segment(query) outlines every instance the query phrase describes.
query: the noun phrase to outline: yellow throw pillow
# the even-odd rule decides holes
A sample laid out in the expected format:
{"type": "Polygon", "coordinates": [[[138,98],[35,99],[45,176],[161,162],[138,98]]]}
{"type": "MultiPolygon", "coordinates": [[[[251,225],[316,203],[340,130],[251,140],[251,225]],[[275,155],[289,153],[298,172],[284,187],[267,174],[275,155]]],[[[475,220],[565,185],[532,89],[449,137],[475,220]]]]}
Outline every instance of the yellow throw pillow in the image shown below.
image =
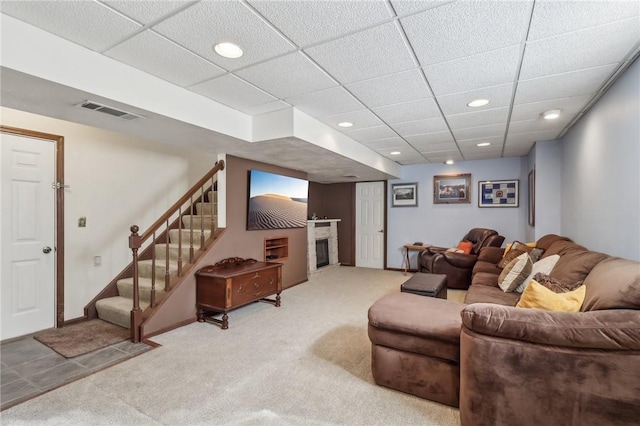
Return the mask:
{"type": "Polygon", "coordinates": [[[579,312],[585,297],[586,291],[586,287],[583,285],[572,291],[564,293],[555,293],[534,280],[533,279],[525,289],[521,297],[516,306],[522,308],[533,308],[551,311],[574,312],[579,312]]]}

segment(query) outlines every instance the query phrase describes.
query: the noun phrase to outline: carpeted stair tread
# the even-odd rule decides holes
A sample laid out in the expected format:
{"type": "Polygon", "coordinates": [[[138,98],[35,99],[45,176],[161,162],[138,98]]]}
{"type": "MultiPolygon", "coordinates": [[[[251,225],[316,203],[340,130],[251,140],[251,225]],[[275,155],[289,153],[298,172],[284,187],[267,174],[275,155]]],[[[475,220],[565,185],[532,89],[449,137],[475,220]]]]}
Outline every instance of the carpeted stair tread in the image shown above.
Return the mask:
{"type": "MultiPolygon", "coordinates": [[[[148,304],[150,303],[150,299],[152,284],[151,279],[147,278],[140,278],[138,279],[140,301],[148,304]]],[[[118,280],[117,285],[119,295],[132,300],[133,298],[133,277],[118,280]]],[[[155,289],[156,291],[156,299],[157,301],[164,292],[165,284],[164,276],[160,277],[156,277],[155,289]]]]}
{"type": "MultiPolygon", "coordinates": [[[[190,243],[191,233],[189,229],[169,229],[169,238],[171,243],[178,243],[178,236],[180,234],[183,245],[190,243]]],[[[193,238],[194,248],[197,244],[199,247],[201,233],[207,240],[211,235],[211,230],[206,229],[202,232],[198,229],[193,229],[193,238]]]]}
{"type": "MultiPolygon", "coordinates": [[[[154,263],[152,259],[142,260],[138,262],[139,277],[144,278],[151,278],[152,274],[152,268],[155,262],[155,271],[156,279],[160,277],[164,277],[166,270],[166,263],[164,259],[156,259],[154,263]]],[[[169,275],[173,277],[177,276],[178,267],[177,262],[170,260],[169,265],[169,275]]]]}
{"type": "Polygon", "coordinates": [[[199,215],[211,215],[213,210],[213,212],[217,212],[217,203],[210,203],[204,202],[206,203],[197,203],[196,206],[196,213],[199,215]]]}
{"type": "MultiPolygon", "coordinates": [[[[177,243],[163,244],[157,244],[155,248],[155,257],[161,261],[165,261],[167,249],[168,247],[170,261],[178,262],[178,255],[181,250],[182,254],[183,265],[189,262],[190,246],[189,242],[183,242],[181,249],[177,243]]],[[[194,238],[193,248],[194,250],[194,257],[200,248],[200,238],[194,238]]]]}
{"type": "Polygon", "coordinates": [[[182,220],[183,226],[183,230],[189,230],[192,225],[194,231],[202,229],[209,230],[216,227],[217,221],[217,216],[213,216],[213,223],[212,220],[212,216],[208,215],[200,216],[202,215],[183,215],[182,220]]]}
{"type": "MultiPolygon", "coordinates": [[[[120,296],[113,297],[102,299],[96,302],[96,308],[98,313],[98,317],[103,320],[126,328],[130,328],[130,314],[133,307],[133,303],[132,299],[127,298],[120,296]]],[[[140,307],[143,311],[149,304],[140,302],[140,307]]]]}

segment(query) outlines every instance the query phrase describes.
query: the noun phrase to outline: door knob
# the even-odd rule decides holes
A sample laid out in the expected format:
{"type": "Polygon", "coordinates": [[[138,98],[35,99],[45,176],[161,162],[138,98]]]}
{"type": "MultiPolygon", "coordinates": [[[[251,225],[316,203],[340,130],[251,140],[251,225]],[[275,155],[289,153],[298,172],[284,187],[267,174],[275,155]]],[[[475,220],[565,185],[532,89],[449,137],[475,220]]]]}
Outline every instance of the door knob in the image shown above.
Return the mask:
{"type": "Polygon", "coordinates": [[[383,233],[384,231],[385,230],[380,230],[377,232],[383,233]]]}
{"type": "Polygon", "coordinates": [[[51,247],[47,246],[45,246],[42,251],[46,254],[51,252],[52,251],[51,247]]]}

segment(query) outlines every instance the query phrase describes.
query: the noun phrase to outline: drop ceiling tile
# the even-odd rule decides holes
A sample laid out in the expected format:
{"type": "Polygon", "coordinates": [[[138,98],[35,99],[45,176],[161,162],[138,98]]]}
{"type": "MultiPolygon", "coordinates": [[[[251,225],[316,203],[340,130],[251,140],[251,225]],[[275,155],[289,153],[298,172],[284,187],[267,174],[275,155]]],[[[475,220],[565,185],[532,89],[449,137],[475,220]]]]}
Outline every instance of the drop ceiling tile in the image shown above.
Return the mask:
{"type": "Polygon", "coordinates": [[[519,82],[514,103],[519,104],[546,100],[552,98],[559,98],[590,94],[597,92],[610,74],[615,70],[616,64],[599,67],[573,72],[538,78],[519,82]]]}
{"type": "Polygon", "coordinates": [[[447,130],[446,124],[443,118],[439,117],[394,124],[391,127],[402,136],[407,136],[439,132],[447,130]]]}
{"type": "Polygon", "coordinates": [[[505,132],[506,128],[506,122],[501,124],[497,124],[485,126],[481,126],[470,128],[452,130],[456,140],[475,139],[482,138],[503,136],[505,132]]]}
{"type": "Polygon", "coordinates": [[[404,137],[407,142],[414,146],[419,146],[423,144],[428,144],[449,142],[453,143],[454,141],[453,137],[449,131],[447,131],[422,134],[413,135],[404,137]]]}
{"type": "Polygon", "coordinates": [[[280,101],[276,101],[267,103],[240,109],[240,111],[246,114],[254,116],[271,112],[288,108],[292,107],[284,102],[280,101]]]}
{"type": "Polygon", "coordinates": [[[505,47],[520,43],[524,37],[528,22],[531,1],[496,2],[480,1],[465,1],[447,4],[428,11],[399,19],[420,62],[424,66],[505,47]],[[425,29],[428,29],[428,36],[425,36],[425,29]]]}
{"type": "Polygon", "coordinates": [[[517,104],[513,106],[512,111],[511,120],[515,121],[532,120],[541,117],[544,112],[553,109],[560,109],[562,116],[574,116],[578,113],[585,107],[592,97],[591,95],[583,95],[579,96],[555,99],[523,104],[517,104]]]}
{"type": "Polygon", "coordinates": [[[431,95],[421,73],[418,69],[402,72],[347,85],[345,87],[365,104],[369,108],[380,106],[405,102],[429,97],[431,95]]]}
{"type": "Polygon", "coordinates": [[[437,117],[441,115],[434,98],[426,98],[413,101],[390,105],[372,108],[372,111],[388,124],[392,124],[400,122],[412,121],[420,119],[437,117]]]}
{"type": "Polygon", "coordinates": [[[515,81],[520,58],[520,44],[514,46],[482,53],[450,61],[438,63],[424,67],[425,74],[435,95],[442,95],[494,86],[515,81]]]}
{"type": "Polygon", "coordinates": [[[385,124],[368,109],[356,111],[319,118],[320,120],[332,127],[346,134],[356,130],[371,127],[384,125],[385,124]],[[337,125],[342,122],[349,122],[353,123],[353,127],[344,128],[337,125]]]}
{"type": "Polygon", "coordinates": [[[508,134],[526,133],[530,132],[547,131],[555,130],[558,134],[569,122],[569,120],[547,120],[543,118],[539,118],[534,120],[518,121],[512,121],[509,126],[508,134]]]}
{"type": "Polygon", "coordinates": [[[400,165],[405,165],[425,164],[429,162],[421,155],[416,155],[416,156],[410,159],[406,159],[401,161],[397,161],[400,165]]]}
{"type": "Polygon", "coordinates": [[[336,87],[301,95],[285,99],[286,101],[302,111],[314,117],[324,117],[362,109],[364,106],[342,87],[336,87]]]}
{"type": "Polygon", "coordinates": [[[275,31],[249,8],[241,2],[221,1],[205,1],[197,4],[157,24],[153,29],[227,70],[234,70],[279,55],[295,50],[295,47],[275,31]],[[235,59],[224,58],[216,54],[213,49],[214,44],[224,41],[232,42],[240,46],[245,53],[242,57],[235,59]]]}
{"type": "Polygon", "coordinates": [[[417,66],[400,33],[395,23],[391,22],[358,33],[306,49],[306,53],[342,84],[373,78],[406,70],[417,66]]]}
{"type": "Polygon", "coordinates": [[[444,5],[448,3],[452,3],[452,0],[439,1],[435,0],[392,0],[391,3],[398,16],[403,16],[413,14],[444,5]]]}
{"type": "Polygon", "coordinates": [[[476,148],[488,148],[486,147],[477,147],[477,144],[482,143],[490,143],[490,147],[502,147],[504,139],[504,136],[498,136],[494,137],[473,139],[469,139],[461,140],[457,141],[459,147],[462,149],[473,147],[476,148]]]}
{"type": "Polygon", "coordinates": [[[224,70],[150,30],[147,30],[106,51],[105,55],[180,86],[185,87],[224,74],[224,70]]]}
{"type": "Polygon", "coordinates": [[[389,149],[396,148],[403,149],[408,147],[407,143],[401,138],[397,136],[393,137],[375,140],[366,141],[360,142],[364,145],[374,150],[389,149]]]}
{"type": "Polygon", "coordinates": [[[399,162],[400,161],[409,161],[413,159],[419,158],[423,158],[421,154],[417,152],[411,147],[407,147],[407,148],[403,150],[399,149],[387,149],[375,150],[380,154],[393,161],[399,162]],[[400,152],[400,154],[396,154],[392,155],[391,152],[400,152]]]}
{"type": "Polygon", "coordinates": [[[268,20],[276,26],[297,45],[302,47],[355,32],[383,22],[390,19],[392,15],[385,2],[375,1],[276,1],[252,0],[248,2],[268,20]]]}
{"type": "Polygon", "coordinates": [[[243,109],[272,102],[277,99],[259,90],[235,76],[228,74],[190,87],[190,90],[235,109],[243,109]]]}
{"type": "Polygon", "coordinates": [[[425,154],[426,157],[430,162],[435,163],[444,162],[449,160],[460,161],[464,160],[461,154],[457,151],[446,151],[448,152],[443,152],[431,153],[425,154]]]}
{"type": "Polygon", "coordinates": [[[447,116],[447,121],[452,130],[482,126],[486,125],[506,123],[509,111],[509,108],[505,107],[501,108],[497,108],[468,113],[451,115],[447,116]]]}
{"type": "Polygon", "coordinates": [[[467,113],[508,106],[510,106],[513,88],[513,84],[504,84],[475,90],[447,95],[437,96],[436,98],[442,110],[445,115],[467,113]],[[474,108],[468,107],[468,103],[477,99],[487,99],[491,102],[484,107],[474,108]]]}
{"type": "Polygon", "coordinates": [[[415,149],[422,153],[428,153],[456,151],[458,148],[454,142],[433,143],[428,142],[424,143],[418,144],[413,145],[415,149]]]}
{"type": "Polygon", "coordinates": [[[636,17],[629,19],[557,36],[534,42],[527,43],[520,76],[521,79],[527,79],[616,63],[622,62],[640,39],[640,18],[636,17]]]}
{"type": "Polygon", "coordinates": [[[194,3],[193,1],[150,1],[144,0],[130,1],[103,1],[102,2],[115,9],[125,15],[144,25],[149,24],[163,17],[166,17],[194,3]]]}
{"type": "Polygon", "coordinates": [[[384,126],[379,126],[360,129],[348,132],[348,136],[357,141],[364,142],[364,141],[382,139],[397,136],[395,132],[387,126],[383,125],[384,126]]]}
{"type": "Polygon", "coordinates": [[[142,26],[130,19],[98,2],[76,1],[59,2],[55,1],[3,1],[1,9],[3,13],[28,23],[73,42],[96,51],[101,51],[139,30],[142,26]]]}
{"type": "Polygon", "coordinates": [[[615,0],[593,1],[568,1],[546,0],[537,0],[533,12],[528,38],[531,41],[581,29],[591,27],[640,15],[640,4],[635,0],[629,1],[615,0]]]}
{"type": "Polygon", "coordinates": [[[237,71],[235,74],[259,87],[278,98],[285,98],[316,91],[338,85],[334,80],[300,52],[296,52],[237,71]]]}

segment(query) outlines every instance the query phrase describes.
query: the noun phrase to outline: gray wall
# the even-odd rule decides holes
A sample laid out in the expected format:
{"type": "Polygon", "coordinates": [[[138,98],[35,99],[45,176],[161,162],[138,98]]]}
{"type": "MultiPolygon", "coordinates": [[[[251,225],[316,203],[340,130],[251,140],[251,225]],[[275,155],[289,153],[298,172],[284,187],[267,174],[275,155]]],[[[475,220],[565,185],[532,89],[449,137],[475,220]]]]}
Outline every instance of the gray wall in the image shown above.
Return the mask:
{"type": "MultiPolygon", "coordinates": [[[[451,166],[436,164],[404,166],[402,179],[389,181],[389,195],[393,183],[418,182],[418,207],[392,207],[388,199],[387,264],[389,268],[401,268],[403,264],[403,245],[417,241],[444,246],[454,246],[467,230],[474,227],[486,227],[496,229],[510,242],[516,239],[523,241],[534,241],[547,234],[553,233],[567,236],[590,249],[629,259],[640,260],[640,61],[636,61],[562,140],[538,142],[527,157],[461,162],[451,166]],[[516,209],[507,208],[491,209],[477,207],[478,180],[509,179],[520,178],[520,207],[516,209]],[[472,204],[433,205],[433,175],[471,172],[473,181],[472,204]],[[527,176],[531,169],[536,169],[536,222],[533,228],[527,223],[528,203],[527,176]]],[[[412,252],[411,267],[416,268],[416,252],[412,252]]]]}
{"type": "MultiPolygon", "coordinates": [[[[449,247],[456,245],[469,229],[476,227],[491,228],[496,230],[510,242],[516,239],[523,240],[527,224],[527,183],[528,163],[526,158],[520,157],[460,162],[454,165],[434,164],[425,164],[404,166],[402,179],[388,181],[388,193],[391,198],[391,184],[418,182],[418,207],[391,207],[391,199],[388,200],[387,219],[388,226],[387,243],[387,265],[390,269],[403,267],[404,244],[420,241],[430,244],[449,247]],[[472,173],[471,204],[433,204],[433,175],[472,173]],[[519,178],[519,208],[478,208],[478,182],[486,180],[510,180],[519,178]]],[[[411,252],[411,267],[416,268],[416,252],[411,252]]]]}
{"type": "Polygon", "coordinates": [[[636,61],[568,134],[562,140],[562,233],[590,249],[635,260],[640,260],[640,88],[640,61],[636,61]]]}
{"type": "Polygon", "coordinates": [[[534,237],[529,241],[536,241],[546,234],[557,234],[562,235],[561,222],[561,208],[562,202],[561,173],[563,168],[561,142],[556,140],[536,142],[535,151],[529,154],[535,157],[535,178],[536,182],[535,191],[535,216],[534,237]]]}

